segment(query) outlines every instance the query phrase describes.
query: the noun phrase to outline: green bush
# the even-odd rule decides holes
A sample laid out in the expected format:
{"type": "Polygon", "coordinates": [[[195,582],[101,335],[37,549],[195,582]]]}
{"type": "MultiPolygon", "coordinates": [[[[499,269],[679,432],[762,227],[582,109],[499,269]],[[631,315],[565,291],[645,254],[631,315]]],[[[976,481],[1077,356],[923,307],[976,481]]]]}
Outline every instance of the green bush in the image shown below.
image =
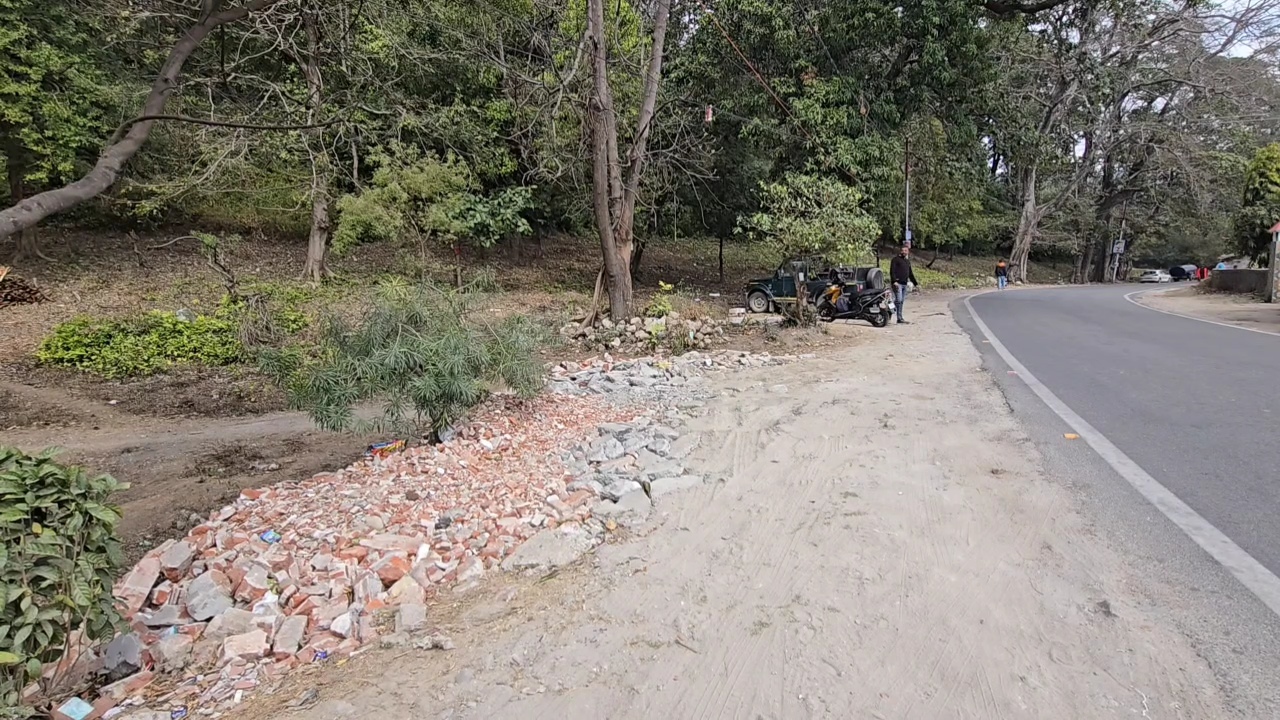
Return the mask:
{"type": "Polygon", "coordinates": [[[454,423],[465,411],[483,400],[495,384],[502,383],[523,396],[534,396],[543,386],[543,370],[535,355],[545,333],[522,315],[494,321],[472,311],[472,306],[484,296],[445,289],[428,284],[414,285],[393,281],[380,286],[373,308],[355,323],[332,317],[322,330],[319,346],[308,356],[298,349],[265,350],[260,358],[264,369],[285,390],[293,407],[308,412],[320,427],[331,430],[374,431],[406,435],[428,429],[436,433],[454,423]],[[369,400],[383,403],[382,417],[366,421],[355,414],[356,406],[369,400]]]}
{"type": "Polygon", "coordinates": [[[653,296],[644,309],[644,313],[646,317],[655,318],[665,318],[673,312],[673,308],[671,300],[671,294],[675,291],[675,286],[659,280],[659,292],[653,296]]]}
{"type": "Polygon", "coordinates": [[[60,324],[41,344],[36,355],[39,362],[88,371],[110,378],[118,378],[150,374],[180,363],[192,363],[214,366],[230,365],[244,358],[244,348],[238,337],[238,323],[223,316],[198,316],[185,320],[174,313],[152,312],[141,318],[123,321],[81,318],[60,324]]]}
{"type": "Polygon", "coordinates": [[[124,560],[115,531],[121,512],[107,503],[112,493],[125,487],[108,476],[89,477],[80,468],[58,465],[50,453],[32,456],[15,449],[0,447],[0,707],[16,707],[22,687],[40,676],[43,664],[59,660],[71,632],[83,629],[90,641],[111,638],[119,619],[112,595],[112,583],[124,560]]]}

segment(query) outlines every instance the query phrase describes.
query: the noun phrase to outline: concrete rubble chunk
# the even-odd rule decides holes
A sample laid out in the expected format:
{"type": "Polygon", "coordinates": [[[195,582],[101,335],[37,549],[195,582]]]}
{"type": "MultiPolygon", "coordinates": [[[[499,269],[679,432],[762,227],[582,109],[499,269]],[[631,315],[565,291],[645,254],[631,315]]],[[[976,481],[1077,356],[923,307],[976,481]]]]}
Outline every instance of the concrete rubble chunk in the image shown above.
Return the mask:
{"type": "Polygon", "coordinates": [[[391,586],[387,593],[387,603],[391,605],[418,604],[424,604],[426,599],[424,587],[414,576],[405,576],[391,586]]]}
{"type": "Polygon", "coordinates": [[[626,524],[646,521],[652,509],[652,503],[642,490],[637,489],[624,495],[616,501],[602,500],[593,507],[593,515],[603,518],[612,518],[626,524]]]}
{"type": "Polygon", "coordinates": [[[336,635],[346,638],[351,637],[355,629],[355,622],[350,612],[346,612],[332,619],[329,625],[329,631],[336,635]]]}
{"type": "Polygon", "coordinates": [[[225,574],[216,570],[211,570],[200,575],[188,585],[186,604],[188,614],[197,621],[207,621],[233,607],[234,603],[231,597],[231,583],[225,574]]]}
{"type": "Polygon", "coordinates": [[[552,569],[565,566],[575,562],[595,545],[596,539],[582,529],[567,526],[563,529],[543,530],[518,547],[514,553],[503,562],[503,569],[507,571],[533,569],[552,569]]]}
{"type": "Polygon", "coordinates": [[[418,631],[425,626],[427,618],[426,606],[419,604],[407,604],[399,607],[396,616],[395,629],[397,633],[406,633],[418,631]]]}
{"type": "Polygon", "coordinates": [[[125,615],[131,615],[143,607],[161,575],[161,560],[157,557],[145,557],[137,563],[116,589],[115,594],[124,606],[125,615]]]}
{"type": "Polygon", "coordinates": [[[247,610],[230,608],[217,616],[210,621],[202,637],[211,640],[221,640],[234,635],[238,635],[250,632],[255,626],[255,615],[247,610]]]}
{"type": "Polygon", "coordinates": [[[700,444],[700,439],[694,435],[687,435],[678,439],[673,442],[667,456],[673,459],[683,459],[693,452],[700,444]]]}
{"type": "Polygon", "coordinates": [[[264,657],[269,651],[269,647],[266,633],[261,630],[253,630],[246,633],[229,636],[222,642],[221,663],[225,664],[237,659],[254,660],[264,657]]]}
{"type": "Polygon", "coordinates": [[[103,652],[104,669],[118,677],[135,673],[142,668],[144,645],[138,633],[128,633],[116,637],[107,646],[103,652]]]}
{"type": "Polygon", "coordinates": [[[263,598],[270,589],[271,581],[267,567],[255,564],[247,568],[243,578],[235,590],[234,597],[242,603],[251,604],[263,598]]]}
{"type": "Polygon", "coordinates": [[[177,672],[182,670],[189,664],[192,654],[194,639],[190,635],[179,633],[165,635],[149,648],[152,657],[156,664],[157,669],[163,672],[177,672]]]}
{"type": "Polygon", "coordinates": [[[419,538],[390,534],[381,534],[361,540],[359,544],[363,547],[380,551],[389,551],[398,550],[408,553],[415,553],[423,541],[419,538]]]}
{"type": "Polygon", "coordinates": [[[600,494],[604,498],[616,501],[625,496],[633,492],[639,491],[641,487],[637,480],[630,478],[620,478],[612,481],[604,488],[600,494]]]}
{"type": "Polygon", "coordinates": [[[166,579],[171,582],[178,582],[182,580],[191,566],[196,554],[195,548],[189,543],[184,541],[175,543],[160,557],[162,571],[166,579]]]}
{"type": "Polygon", "coordinates": [[[174,605],[165,605],[147,614],[139,614],[138,618],[145,626],[153,628],[161,628],[184,624],[188,621],[181,607],[174,605]]]}
{"type": "Polygon", "coordinates": [[[278,660],[293,656],[301,649],[305,639],[307,627],[307,618],[303,616],[291,616],[284,619],[276,633],[272,649],[273,654],[278,660]]]}

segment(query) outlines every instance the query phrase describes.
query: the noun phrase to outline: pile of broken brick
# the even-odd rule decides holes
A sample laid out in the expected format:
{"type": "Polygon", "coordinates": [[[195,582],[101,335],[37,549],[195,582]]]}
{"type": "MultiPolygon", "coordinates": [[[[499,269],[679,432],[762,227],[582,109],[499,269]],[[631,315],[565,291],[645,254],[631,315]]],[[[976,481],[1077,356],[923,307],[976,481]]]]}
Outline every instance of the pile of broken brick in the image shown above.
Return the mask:
{"type": "MultiPolygon", "coordinates": [[[[116,638],[100,657],[88,650],[68,654],[61,665],[108,673],[119,680],[100,689],[93,717],[142,717],[141,710],[216,715],[260,686],[269,685],[297,667],[350,655],[386,634],[403,636],[427,629],[426,601],[443,588],[472,582],[502,564],[508,569],[528,567],[512,554],[529,538],[575,538],[589,547],[626,509],[638,507],[639,481],[649,479],[660,492],[700,480],[685,473],[678,460],[694,446],[676,430],[675,406],[700,405],[696,369],[771,365],[785,360],[737,353],[616,361],[609,357],[553,367],[550,393],[526,402],[507,396],[494,397],[458,435],[445,442],[364,459],[345,469],[242,494],[179,540],[169,540],[143,557],[115,588],[131,631],[116,638]],[[658,397],[670,408],[646,411],[633,403],[658,397]]],[[[429,647],[448,647],[447,641],[429,640],[429,647]]]]}

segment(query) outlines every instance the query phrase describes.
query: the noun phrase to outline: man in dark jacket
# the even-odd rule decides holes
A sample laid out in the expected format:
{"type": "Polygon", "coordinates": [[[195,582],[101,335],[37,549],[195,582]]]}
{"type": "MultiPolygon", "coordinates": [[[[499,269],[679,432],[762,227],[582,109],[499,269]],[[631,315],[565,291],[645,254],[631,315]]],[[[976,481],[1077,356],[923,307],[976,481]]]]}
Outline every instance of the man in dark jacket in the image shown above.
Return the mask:
{"type": "Polygon", "coordinates": [[[910,291],[909,284],[918,288],[919,284],[914,275],[909,256],[910,252],[909,246],[903,245],[900,254],[891,259],[889,271],[890,278],[894,291],[894,296],[896,304],[897,322],[901,324],[908,324],[904,317],[903,310],[906,298],[910,291]]]}

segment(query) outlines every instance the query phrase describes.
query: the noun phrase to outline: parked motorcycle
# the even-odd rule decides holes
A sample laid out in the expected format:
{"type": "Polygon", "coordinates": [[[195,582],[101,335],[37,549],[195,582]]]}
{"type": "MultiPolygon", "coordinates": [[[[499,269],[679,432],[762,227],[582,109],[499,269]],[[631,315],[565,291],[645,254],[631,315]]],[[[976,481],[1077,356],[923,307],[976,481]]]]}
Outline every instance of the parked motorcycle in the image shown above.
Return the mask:
{"type": "Polygon", "coordinates": [[[885,288],[869,288],[857,291],[856,286],[832,282],[815,303],[819,320],[827,322],[846,319],[866,319],[873,327],[886,327],[896,307],[891,293],[885,288]]]}

